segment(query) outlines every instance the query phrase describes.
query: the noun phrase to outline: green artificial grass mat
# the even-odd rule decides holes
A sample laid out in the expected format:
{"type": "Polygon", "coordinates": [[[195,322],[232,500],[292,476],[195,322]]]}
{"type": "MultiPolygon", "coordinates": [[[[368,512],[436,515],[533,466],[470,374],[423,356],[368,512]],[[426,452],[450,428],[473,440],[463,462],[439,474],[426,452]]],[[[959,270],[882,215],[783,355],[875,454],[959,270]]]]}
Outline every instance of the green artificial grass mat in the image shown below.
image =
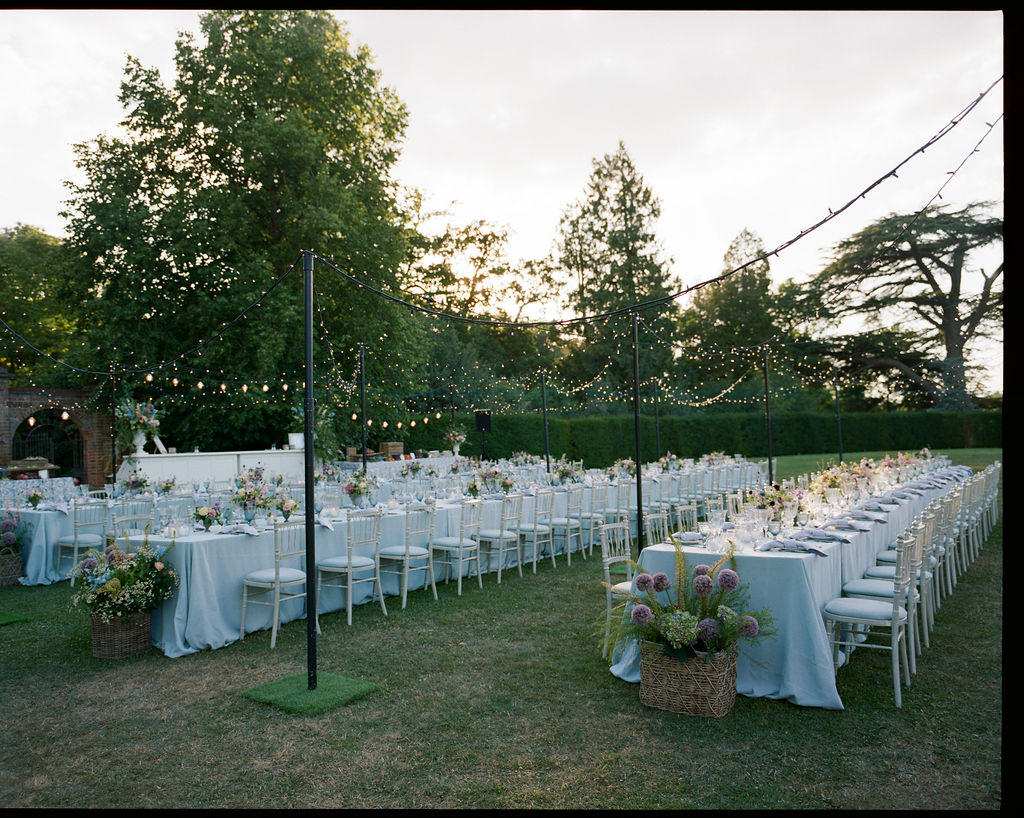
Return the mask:
{"type": "Polygon", "coordinates": [[[31,621],[26,617],[2,611],[0,611],[0,626],[1,626],[17,622],[31,621]]]}
{"type": "Polygon", "coordinates": [[[241,694],[245,697],[258,702],[272,704],[294,715],[315,715],[348,703],[379,689],[379,684],[328,673],[318,672],[316,690],[308,690],[308,674],[298,674],[248,689],[241,694]]]}

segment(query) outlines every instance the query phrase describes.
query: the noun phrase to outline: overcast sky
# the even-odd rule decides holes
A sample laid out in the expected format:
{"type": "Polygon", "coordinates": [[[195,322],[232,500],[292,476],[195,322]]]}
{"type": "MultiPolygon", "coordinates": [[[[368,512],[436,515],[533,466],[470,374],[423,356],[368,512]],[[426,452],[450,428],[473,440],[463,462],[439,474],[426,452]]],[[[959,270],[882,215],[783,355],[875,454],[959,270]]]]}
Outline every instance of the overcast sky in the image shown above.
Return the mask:
{"type": "MultiPolygon", "coordinates": [[[[1001,12],[464,12],[339,10],[354,42],[370,46],[383,79],[409,107],[409,126],[395,174],[400,183],[421,188],[437,207],[456,201],[455,215],[464,221],[483,219],[511,228],[511,259],[542,257],[551,250],[562,211],[582,194],[595,159],[614,151],[621,139],[663,208],[657,232],[676,273],[687,286],[719,274],[728,244],[744,227],[756,232],[773,249],[840,207],[922,145],[1003,74],[1003,20],[1001,12]]],[[[182,28],[198,32],[197,11],[66,11],[0,10],[0,75],[5,101],[0,143],[0,228],[24,222],[61,236],[62,180],[77,178],[71,144],[114,131],[121,112],[116,99],[127,53],[160,70],[166,83],[173,80],[173,42],[182,28]]],[[[831,245],[890,212],[915,212],[927,203],[1003,112],[1001,84],[949,135],[826,227],[810,234],[771,262],[775,282],[816,272],[831,245]]],[[[1001,122],[943,192],[943,202],[955,206],[1003,199],[1003,130],[1001,122]]],[[[1001,364],[998,354],[985,360],[1001,373],[1001,364]]]]}

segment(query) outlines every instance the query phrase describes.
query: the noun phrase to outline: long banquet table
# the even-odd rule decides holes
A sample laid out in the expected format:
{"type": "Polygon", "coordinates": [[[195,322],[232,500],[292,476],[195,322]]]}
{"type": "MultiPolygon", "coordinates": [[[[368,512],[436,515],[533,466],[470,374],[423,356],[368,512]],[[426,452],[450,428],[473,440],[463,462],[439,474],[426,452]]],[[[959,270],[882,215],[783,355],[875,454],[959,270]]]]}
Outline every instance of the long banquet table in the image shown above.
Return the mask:
{"type": "MultiPolygon", "coordinates": [[[[261,529],[258,534],[214,533],[198,531],[176,538],[167,558],[178,572],[181,582],[179,589],[154,612],[152,620],[153,644],[170,657],[179,657],[205,649],[221,648],[240,639],[242,580],[250,570],[274,566],[274,535],[272,529],[261,529]]],[[[317,559],[345,554],[347,510],[334,515],[331,529],[319,523],[315,529],[317,559]]],[[[405,514],[397,507],[385,509],[382,518],[382,544],[403,543],[405,514]]],[[[435,536],[445,535],[458,528],[459,506],[440,502],[435,513],[435,536]]],[[[271,609],[265,606],[250,606],[246,616],[246,632],[270,628],[272,620],[271,609]]],[[[321,613],[339,610],[345,607],[344,591],[325,588],[317,604],[321,613]]],[[[305,600],[293,600],[282,605],[282,623],[305,616],[305,600]]],[[[382,579],[385,596],[399,594],[397,577],[385,575],[382,579]]],[[[353,601],[354,605],[370,601],[371,590],[368,584],[357,587],[353,601]]],[[[410,574],[410,589],[423,588],[426,572],[413,570],[410,574]]],[[[150,536],[150,544],[170,546],[172,538],[150,536]]]]}
{"type": "MultiPolygon", "coordinates": [[[[821,610],[828,601],[842,595],[843,582],[862,576],[864,570],[875,562],[875,556],[897,537],[930,502],[942,494],[958,472],[951,470],[938,477],[945,483],[899,489],[882,501],[871,500],[866,505],[874,515],[886,518],[872,522],[870,531],[837,531],[844,541],[807,541],[824,554],[747,550],[735,553],[736,569],[749,590],[751,609],[770,608],[779,634],[756,645],[742,644],[737,670],[737,690],[741,695],[786,700],[799,705],[841,710],[843,706],[836,687],[832,656],[821,610]]],[[[643,549],[637,564],[646,573],[665,572],[675,584],[675,548],[669,544],[655,544],[643,549]]],[[[615,647],[611,672],[627,682],[640,682],[640,655],[636,642],[624,642],[615,647]]],[[[725,550],[683,547],[690,569],[700,563],[712,565],[725,550]]]]}

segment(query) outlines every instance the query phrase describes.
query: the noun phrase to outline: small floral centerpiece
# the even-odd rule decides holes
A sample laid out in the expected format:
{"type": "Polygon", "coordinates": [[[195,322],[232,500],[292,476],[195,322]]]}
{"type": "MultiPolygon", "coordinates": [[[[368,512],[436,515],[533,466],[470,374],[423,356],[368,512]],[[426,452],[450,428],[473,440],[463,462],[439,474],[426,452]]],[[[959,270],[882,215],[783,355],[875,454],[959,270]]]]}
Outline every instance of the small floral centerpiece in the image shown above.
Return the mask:
{"type": "Polygon", "coordinates": [[[364,497],[368,496],[374,484],[371,478],[367,476],[363,471],[357,470],[353,474],[350,480],[344,484],[343,489],[354,503],[364,497]]]}
{"type": "Polygon", "coordinates": [[[171,493],[176,487],[176,477],[171,477],[161,480],[158,485],[159,492],[165,495],[171,493]]]}
{"type": "Polygon", "coordinates": [[[422,470],[422,465],[416,461],[412,461],[403,466],[400,471],[403,477],[414,477],[422,470]]]}
{"type": "Polygon", "coordinates": [[[285,521],[289,519],[290,515],[298,510],[300,504],[295,500],[285,495],[279,495],[276,504],[278,509],[280,510],[285,521]]]}
{"type": "Polygon", "coordinates": [[[665,456],[659,459],[658,463],[663,471],[673,471],[681,468],[681,459],[677,456],[668,451],[665,456]]]}
{"type": "Polygon", "coordinates": [[[135,472],[122,481],[121,485],[126,491],[133,492],[139,492],[146,488],[149,484],[148,478],[143,474],[139,472],[135,472]]]}
{"type": "Polygon", "coordinates": [[[467,485],[466,490],[467,494],[474,498],[478,497],[481,491],[481,486],[478,478],[474,477],[467,485]]]}
{"type": "Polygon", "coordinates": [[[195,519],[203,524],[204,528],[208,531],[213,523],[222,523],[223,519],[219,504],[215,504],[211,506],[201,506],[196,508],[193,515],[195,519]]]}
{"type": "Polygon", "coordinates": [[[572,463],[563,457],[554,463],[552,467],[553,474],[562,482],[567,482],[571,481],[576,482],[578,478],[576,471],[572,463]]]}
{"type": "Polygon", "coordinates": [[[114,617],[127,617],[133,614],[151,612],[163,601],[170,597],[179,584],[179,576],[165,561],[166,552],[173,546],[149,545],[148,537],[136,550],[126,553],[116,546],[109,546],[102,552],[91,550],[72,570],[71,577],[81,583],[72,597],[72,606],[88,609],[91,614],[108,623],[114,617]]]}
{"type": "Polygon", "coordinates": [[[453,447],[459,446],[467,440],[464,430],[460,427],[455,427],[444,435],[443,440],[453,447]]]}
{"type": "Polygon", "coordinates": [[[37,489],[32,489],[26,495],[26,501],[31,505],[34,510],[44,498],[43,493],[37,489]]]}
{"type": "Polygon", "coordinates": [[[260,508],[267,508],[273,500],[273,496],[271,490],[263,476],[263,467],[256,467],[236,475],[233,496],[234,501],[250,512],[260,508]]]}
{"type": "Polygon", "coordinates": [[[322,482],[335,481],[340,480],[341,471],[336,463],[328,462],[317,466],[314,472],[314,482],[318,484],[322,482]]]}
{"type": "Polygon", "coordinates": [[[16,584],[21,574],[22,565],[21,550],[23,543],[23,538],[19,530],[20,517],[17,511],[6,509],[0,517],[0,586],[16,584]]]}
{"type": "Polygon", "coordinates": [[[615,460],[610,473],[614,476],[635,476],[637,472],[636,464],[632,459],[625,458],[615,460]]]}
{"type": "Polygon", "coordinates": [[[802,499],[802,492],[799,492],[799,497],[792,495],[778,483],[767,486],[762,486],[752,498],[756,508],[763,509],[769,509],[771,520],[781,520],[783,516],[784,506],[797,503],[802,499]]]}
{"type": "Polygon", "coordinates": [[[513,478],[507,475],[502,475],[498,482],[498,486],[503,493],[507,494],[514,489],[515,485],[513,478]]]}
{"type": "Polygon", "coordinates": [[[699,463],[704,466],[714,466],[724,464],[732,459],[723,452],[719,451],[715,451],[705,454],[700,458],[699,463]]]}

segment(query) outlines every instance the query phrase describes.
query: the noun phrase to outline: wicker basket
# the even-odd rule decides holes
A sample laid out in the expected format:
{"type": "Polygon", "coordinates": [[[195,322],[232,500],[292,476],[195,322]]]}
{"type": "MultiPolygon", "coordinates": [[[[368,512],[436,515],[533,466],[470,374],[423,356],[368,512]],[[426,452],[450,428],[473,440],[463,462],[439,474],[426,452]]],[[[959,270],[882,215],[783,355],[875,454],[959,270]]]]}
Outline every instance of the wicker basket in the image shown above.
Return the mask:
{"type": "Polygon", "coordinates": [[[20,552],[15,551],[14,553],[10,553],[0,554],[0,586],[7,586],[17,584],[21,575],[22,569],[22,558],[20,552]]]}
{"type": "Polygon", "coordinates": [[[121,659],[147,651],[151,646],[151,614],[147,612],[138,612],[126,617],[112,617],[109,622],[105,622],[97,615],[92,615],[92,654],[95,658],[108,659],[121,659]]]}
{"type": "Polygon", "coordinates": [[[663,647],[657,643],[642,641],[640,645],[641,659],[641,675],[640,700],[644,705],[683,714],[711,717],[723,717],[729,713],[735,703],[737,671],[737,651],[718,653],[708,660],[704,655],[681,661],[665,653],[663,647]]]}

